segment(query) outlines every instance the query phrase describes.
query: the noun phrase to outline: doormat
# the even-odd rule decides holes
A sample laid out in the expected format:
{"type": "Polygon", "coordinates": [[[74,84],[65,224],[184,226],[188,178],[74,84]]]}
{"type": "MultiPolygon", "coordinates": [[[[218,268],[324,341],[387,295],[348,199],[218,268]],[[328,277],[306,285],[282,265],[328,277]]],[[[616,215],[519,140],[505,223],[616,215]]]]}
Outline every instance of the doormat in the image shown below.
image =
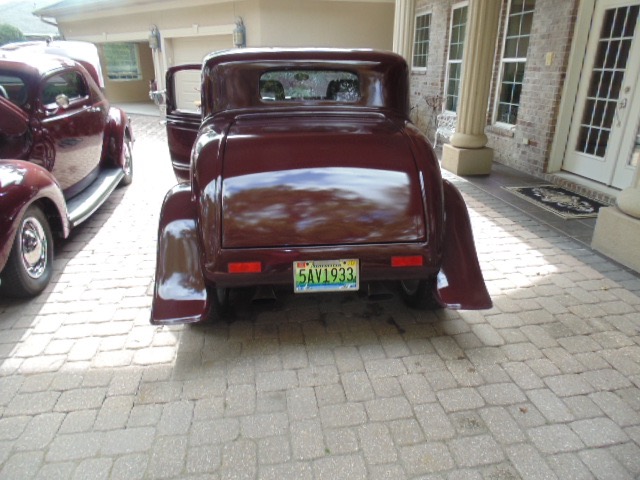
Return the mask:
{"type": "Polygon", "coordinates": [[[607,204],[570,191],[556,185],[536,185],[538,186],[503,187],[516,195],[532,203],[565,219],[596,217],[600,208],[608,206],[607,204]]]}

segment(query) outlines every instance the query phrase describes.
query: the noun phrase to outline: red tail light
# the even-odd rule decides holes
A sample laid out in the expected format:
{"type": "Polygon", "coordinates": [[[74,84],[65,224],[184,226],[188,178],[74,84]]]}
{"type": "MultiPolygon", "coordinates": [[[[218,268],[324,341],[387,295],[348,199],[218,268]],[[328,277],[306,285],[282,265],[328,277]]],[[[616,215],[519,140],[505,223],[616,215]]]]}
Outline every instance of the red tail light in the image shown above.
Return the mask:
{"type": "Polygon", "coordinates": [[[391,258],[391,263],[392,267],[409,267],[422,266],[424,262],[423,257],[418,255],[419,256],[396,256],[391,258]]]}
{"type": "Polygon", "coordinates": [[[228,273],[260,273],[262,269],[261,262],[233,262],[228,264],[228,273]]]}

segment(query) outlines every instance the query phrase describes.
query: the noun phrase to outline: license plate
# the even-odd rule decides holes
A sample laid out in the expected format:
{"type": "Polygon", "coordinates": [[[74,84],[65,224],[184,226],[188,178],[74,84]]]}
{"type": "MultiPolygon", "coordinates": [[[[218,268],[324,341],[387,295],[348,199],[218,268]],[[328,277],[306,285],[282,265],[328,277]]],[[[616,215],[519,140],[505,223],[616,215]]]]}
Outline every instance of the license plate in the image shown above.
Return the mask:
{"type": "Polygon", "coordinates": [[[351,291],[359,289],[359,263],[358,259],[342,259],[338,260],[321,260],[299,261],[293,262],[294,288],[294,293],[306,293],[336,291],[351,291]]]}

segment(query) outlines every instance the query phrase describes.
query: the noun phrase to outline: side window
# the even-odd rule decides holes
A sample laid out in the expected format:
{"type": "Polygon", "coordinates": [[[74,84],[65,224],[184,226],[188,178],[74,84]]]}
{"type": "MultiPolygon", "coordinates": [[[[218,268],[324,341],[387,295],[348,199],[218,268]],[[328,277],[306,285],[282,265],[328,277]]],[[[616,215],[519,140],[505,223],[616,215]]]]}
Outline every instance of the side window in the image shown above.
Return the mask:
{"type": "Polygon", "coordinates": [[[0,96],[1,96],[9,100],[17,106],[23,107],[27,101],[27,88],[25,83],[22,78],[16,75],[9,73],[6,74],[0,73],[0,96]]]}
{"type": "Polygon", "coordinates": [[[447,79],[445,85],[446,90],[445,95],[446,100],[445,105],[445,110],[453,112],[457,112],[458,103],[460,92],[462,62],[467,20],[468,6],[466,2],[463,4],[458,4],[453,7],[450,31],[449,46],[449,53],[447,63],[447,79]]]}
{"type": "Polygon", "coordinates": [[[431,18],[431,13],[420,13],[416,15],[414,37],[412,61],[412,69],[415,71],[422,71],[426,70],[428,64],[428,60],[430,40],[431,18]]]}
{"type": "Polygon", "coordinates": [[[73,71],[68,71],[51,76],[47,78],[43,87],[41,95],[41,100],[44,105],[56,104],[56,98],[60,95],[66,95],[71,102],[88,96],[88,89],[82,76],[79,72],[73,71]]]}
{"type": "Polygon", "coordinates": [[[512,125],[516,124],[520,103],[526,59],[535,5],[535,0],[511,0],[507,22],[502,56],[498,103],[497,104],[495,122],[512,125]]]}

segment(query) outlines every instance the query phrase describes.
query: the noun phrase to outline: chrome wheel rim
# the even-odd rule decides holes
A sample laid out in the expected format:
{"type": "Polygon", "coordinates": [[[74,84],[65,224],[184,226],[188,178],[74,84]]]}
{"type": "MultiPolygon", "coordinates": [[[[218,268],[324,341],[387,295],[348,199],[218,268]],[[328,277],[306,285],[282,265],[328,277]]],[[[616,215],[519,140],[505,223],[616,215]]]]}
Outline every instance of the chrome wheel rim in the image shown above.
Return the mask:
{"type": "Polygon", "coordinates": [[[40,278],[46,270],[47,264],[48,243],[44,229],[41,223],[35,217],[28,217],[23,220],[20,232],[20,256],[24,268],[26,272],[31,278],[36,279],[40,278]]]}

